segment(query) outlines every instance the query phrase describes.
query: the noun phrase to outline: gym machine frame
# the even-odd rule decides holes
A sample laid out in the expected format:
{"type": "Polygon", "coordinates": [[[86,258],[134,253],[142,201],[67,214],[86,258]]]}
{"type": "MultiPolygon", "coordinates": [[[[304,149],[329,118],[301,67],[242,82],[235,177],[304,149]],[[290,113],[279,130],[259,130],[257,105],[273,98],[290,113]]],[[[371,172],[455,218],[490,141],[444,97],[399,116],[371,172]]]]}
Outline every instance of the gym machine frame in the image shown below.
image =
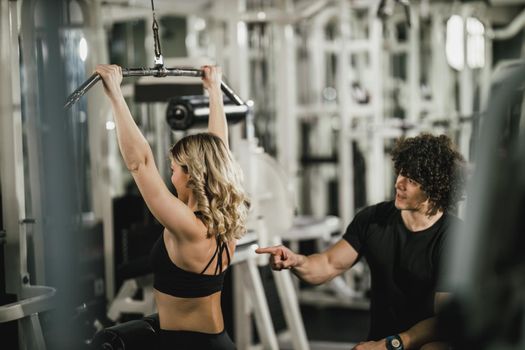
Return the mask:
{"type": "MultiPolygon", "coordinates": [[[[199,69],[185,68],[166,68],[163,62],[163,58],[161,50],[160,40],[158,31],[159,27],[155,17],[154,1],[151,0],[153,18],[152,29],[154,37],[154,68],[122,68],[122,76],[125,77],[151,76],[155,77],[178,76],[195,77],[199,78],[204,76],[203,70],[199,69]]],[[[63,108],[67,110],[74,104],[92,87],[102,78],[98,73],[94,73],[72,93],[68,97],[63,108]]],[[[234,93],[234,92],[223,80],[221,83],[221,89],[226,96],[233,102],[238,105],[243,105],[244,103],[242,99],[234,93]]]]}

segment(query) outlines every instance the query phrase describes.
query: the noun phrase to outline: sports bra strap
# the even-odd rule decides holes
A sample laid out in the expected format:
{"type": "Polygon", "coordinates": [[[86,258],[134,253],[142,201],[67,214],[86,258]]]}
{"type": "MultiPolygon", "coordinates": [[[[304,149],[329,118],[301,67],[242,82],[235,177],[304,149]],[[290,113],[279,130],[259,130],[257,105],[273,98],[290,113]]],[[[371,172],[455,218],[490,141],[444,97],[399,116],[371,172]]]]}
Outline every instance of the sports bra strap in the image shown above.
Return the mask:
{"type": "Polygon", "coordinates": [[[223,253],[226,248],[226,252],[227,251],[227,247],[226,242],[221,242],[219,236],[217,236],[217,246],[220,246],[219,253],[219,255],[217,259],[217,263],[216,268],[214,274],[217,274],[217,270],[219,270],[219,274],[223,272],[222,261],[223,253]]]}
{"type": "MultiPolygon", "coordinates": [[[[219,251],[219,245],[217,245],[216,249],[213,255],[206,266],[201,273],[201,274],[205,274],[204,273],[211,264],[213,260],[219,251]]],[[[220,253],[219,256],[220,258],[220,253]]]]}
{"type": "Polygon", "coordinates": [[[222,257],[225,250],[227,252],[226,253],[228,261],[228,265],[230,265],[231,261],[231,259],[228,246],[226,242],[221,242],[219,236],[216,237],[217,242],[217,246],[215,251],[213,255],[206,266],[201,273],[201,274],[205,274],[204,273],[211,264],[216,255],[217,257],[217,264],[214,273],[214,275],[216,275],[218,270],[220,274],[221,273],[223,272],[222,261],[222,257]]]}
{"type": "Polygon", "coordinates": [[[219,249],[219,254],[217,258],[217,262],[214,274],[215,275],[217,274],[217,270],[219,270],[219,273],[222,273],[222,263],[223,247],[222,242],[221,244],[217,238],[217,247],[221,247],[219,249]]]}
{"type": "Polygon", "coordinates": [[[228,261],[228,266],[230,265],[231,261],[231,259],[228,246],[226,242],[223,242],[226,252],[228,261]]]}

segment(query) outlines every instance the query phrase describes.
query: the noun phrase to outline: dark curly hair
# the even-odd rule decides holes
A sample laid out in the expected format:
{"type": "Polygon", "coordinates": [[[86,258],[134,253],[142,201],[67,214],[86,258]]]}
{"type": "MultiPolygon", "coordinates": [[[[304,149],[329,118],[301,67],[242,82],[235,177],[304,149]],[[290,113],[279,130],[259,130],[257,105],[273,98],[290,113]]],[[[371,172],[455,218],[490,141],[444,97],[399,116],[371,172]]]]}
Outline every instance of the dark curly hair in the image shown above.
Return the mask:
{"type": "Polygon", "coordinates": [[[428,195],[430,202],[428,214],[433,216],[439,209],[444,211],[456,208],[457,203],[464,197],[464,187],[466,179],[466,164],[462,155],[455,150],[449,137],[445,135],[435,136],[425,133],[416,137],[399,139],[392,151],[392,157],[396,174],[400,174],[419,183],[423,191],[428,195]]]}

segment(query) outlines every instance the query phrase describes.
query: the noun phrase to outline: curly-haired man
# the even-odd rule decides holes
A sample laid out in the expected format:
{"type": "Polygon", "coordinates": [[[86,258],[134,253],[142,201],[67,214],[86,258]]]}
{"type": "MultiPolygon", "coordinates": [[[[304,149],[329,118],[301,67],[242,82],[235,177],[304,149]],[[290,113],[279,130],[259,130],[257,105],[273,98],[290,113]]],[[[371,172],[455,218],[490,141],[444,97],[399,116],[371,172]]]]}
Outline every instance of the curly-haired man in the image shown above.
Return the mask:
{"type": "Polygon", "coordinates": [[[295,253],[283,246],[260,248],[256,252],[270,254],[270,264],[274,270],[289,269],[303,281],[313,284],[325,283],[353,266],[360,257],[365,257],[371,272],[371,319],[368,341],[357,344],[355,350],[382,349],[447,349],[447,344],[437,338],[435,314],[448,294],[438,286],[439,266],[445,251],[444,247],[452,227],[461,221],[450,212],[462,197],[465,178],[465,160],[453,147],[449,137],[424,134],[416,137],[398,140],[392,153],[397,178],[395,184],[396,194],[394,200],[367,207],[358,213],[348,227],[342,239],[322,253],[306,256],[295,253]]]}

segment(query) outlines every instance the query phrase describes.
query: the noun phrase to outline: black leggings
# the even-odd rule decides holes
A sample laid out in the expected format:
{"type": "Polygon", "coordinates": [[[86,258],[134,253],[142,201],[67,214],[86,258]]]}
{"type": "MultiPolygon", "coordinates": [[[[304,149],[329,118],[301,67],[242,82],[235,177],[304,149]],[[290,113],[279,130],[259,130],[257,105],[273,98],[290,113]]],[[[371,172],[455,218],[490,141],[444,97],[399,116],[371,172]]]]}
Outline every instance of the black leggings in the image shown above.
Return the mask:
{"type": "Polygon", "coordinates": [[[159,329],[159,350],[195,350],[199,349],[214,350],[234,350],[236,349],[235,345],[224,329],[221,333],[213,334],[190,331],[168,330],[159,329]]]}

